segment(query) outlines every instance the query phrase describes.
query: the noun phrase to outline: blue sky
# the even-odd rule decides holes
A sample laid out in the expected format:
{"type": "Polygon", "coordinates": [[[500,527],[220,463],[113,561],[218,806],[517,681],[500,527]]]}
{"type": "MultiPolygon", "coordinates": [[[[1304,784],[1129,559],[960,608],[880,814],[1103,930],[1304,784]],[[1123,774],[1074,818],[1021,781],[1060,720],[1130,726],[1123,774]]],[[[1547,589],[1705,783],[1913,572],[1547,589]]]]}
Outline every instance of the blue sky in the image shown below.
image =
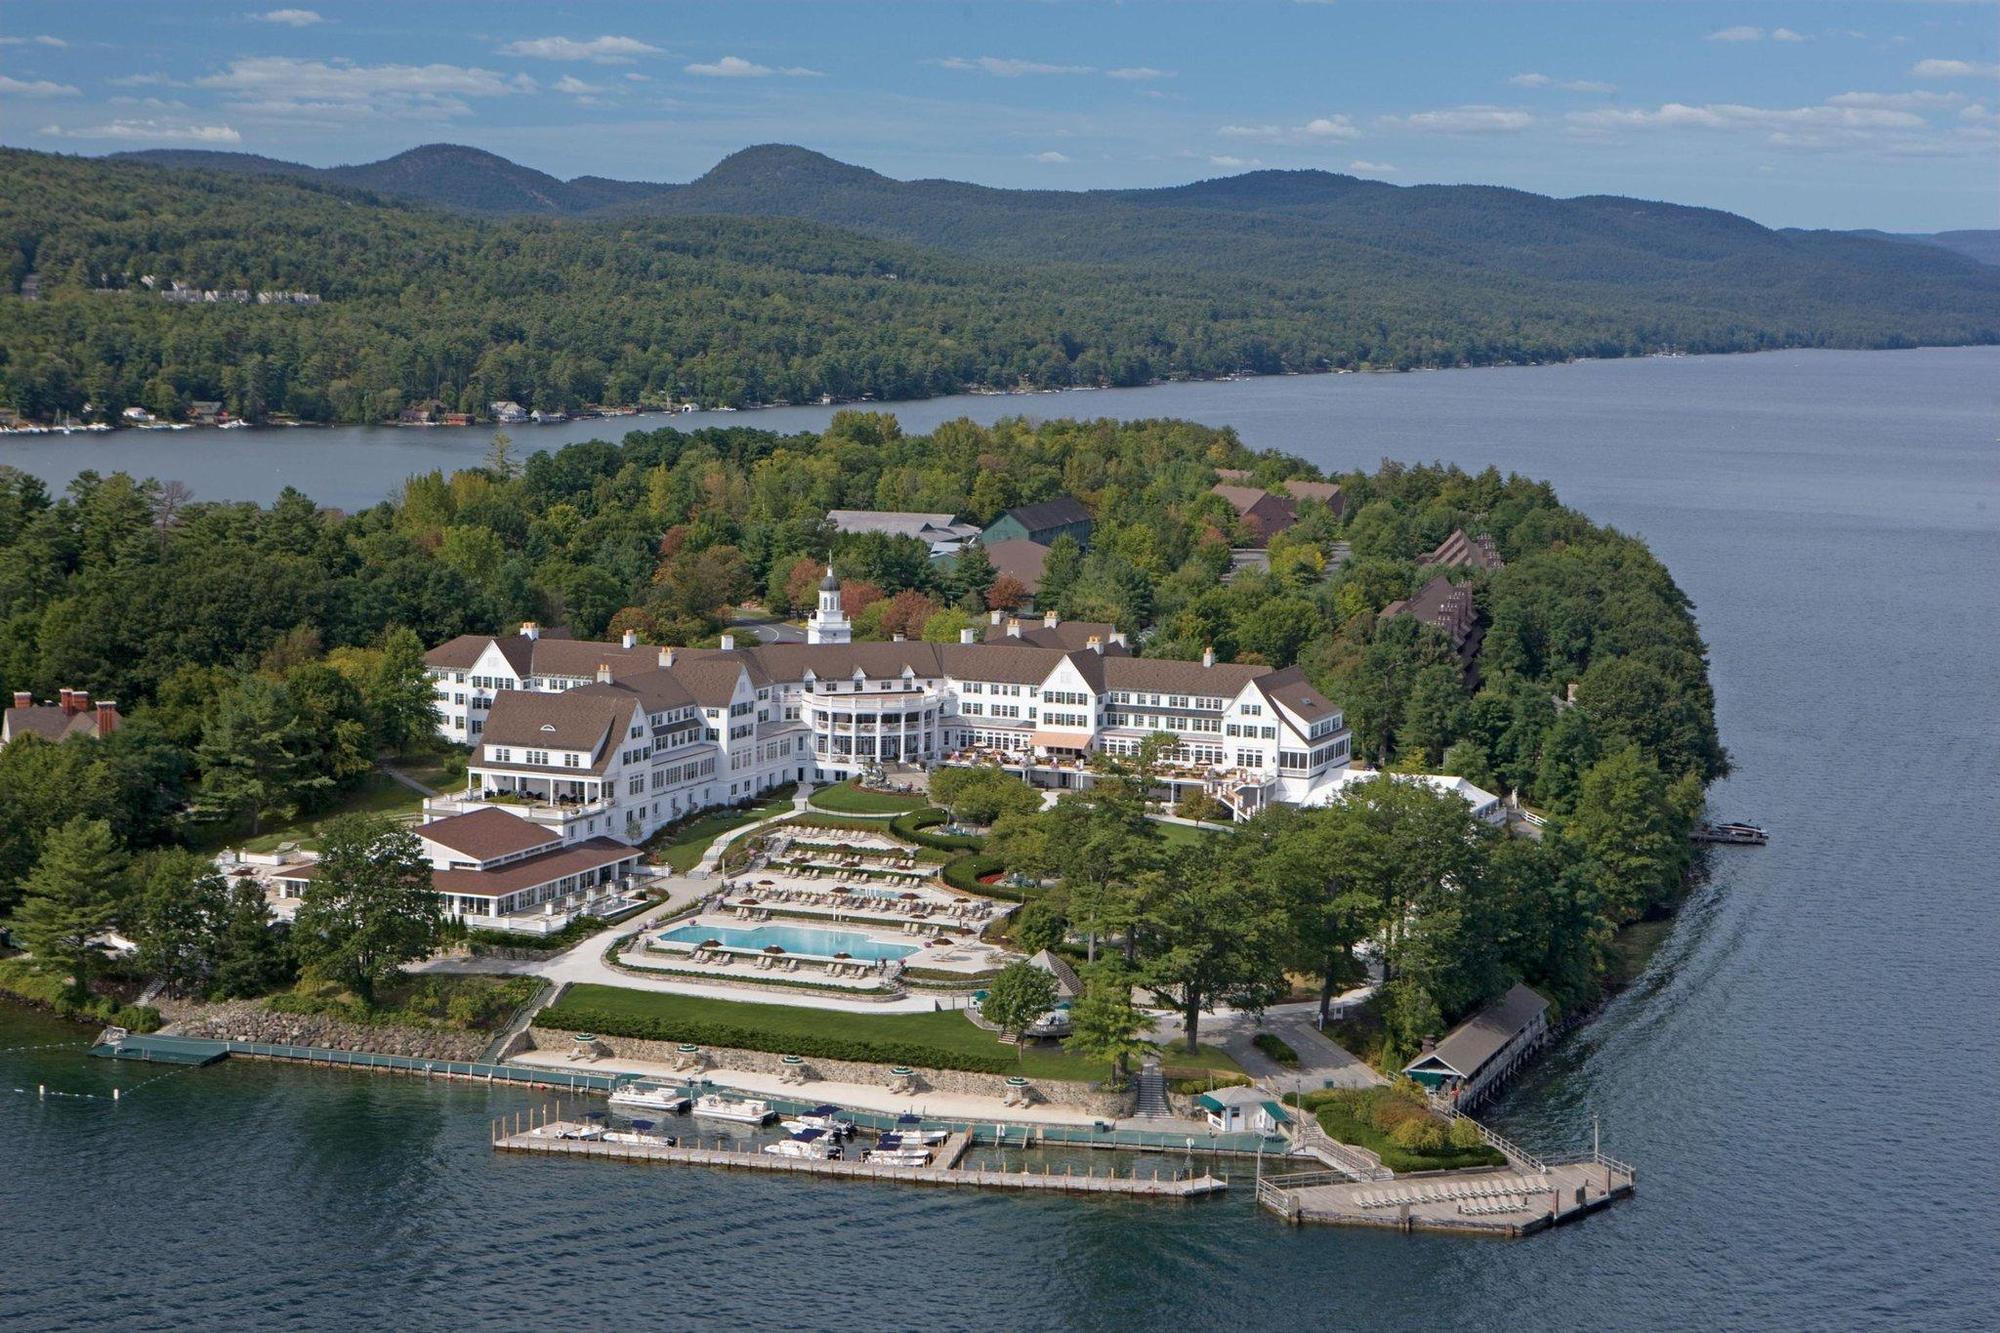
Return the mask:
{"type": "Polygon", "coordinates": [[[998,185],[1074,188],[1171,184],[1262,167],[1317,167],[1398,182],[1485,182],[1553,194],[1616,193],[1722,207],[1770,224],[1932,230],[2000,224],[2000,3],[1340,3],[682,4],[315,3],[313,7],[9,1],[0,10],[0,143],[88,155],[151,146],[249,151],[321,165],[373,159],[427,141],[470,143],[555,174],[684,181],[748,143],[796,142],[898,177],[943,176],[998,185]]]}

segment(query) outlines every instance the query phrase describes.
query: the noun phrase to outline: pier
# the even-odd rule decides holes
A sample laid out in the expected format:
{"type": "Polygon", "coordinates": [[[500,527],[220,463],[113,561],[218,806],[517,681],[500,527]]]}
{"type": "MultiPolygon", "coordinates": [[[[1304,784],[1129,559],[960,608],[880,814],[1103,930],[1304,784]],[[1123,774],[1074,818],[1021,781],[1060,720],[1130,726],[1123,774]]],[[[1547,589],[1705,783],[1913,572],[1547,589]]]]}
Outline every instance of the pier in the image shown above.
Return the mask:
{"type": "Polygon", "coordinates": [[[546,1106],[538,1111],[492,1122],[491,1143],[496,1151],[663,1165],[678,1165],[761,1171],[823,1178],[982,1189],[1111,1195],[1168,1200],[1188,1200],[1219,1194],[1229,1188],[1227,1176],[1142,1173],[1097,1172],[965,1169],[958,1165],[971,1145],[972,1131],[962,1129],[943,1142],[930,1165],[919,1167],[879,1165],[860,1161],[790,1158],[764,1153],[759,1143],[732,1145],[718,1138],[714,1147],[608,1142],[596,1139],[560,1137],[565,1133],[585,1134],[591,1126],[588,1120],[564,1120],[546,1106]]]}
{"type": "Polygon", "coordinates": [[[1597,1152],[1539,1164],[1533,1171],[1514,1166],[1475,1171],[1425,1173],[1363,1183],[1331,1171],[1260,1177],[1257,1183],[1258,1204],[1289,1222],[1383,1227],[1392,1229],[1466,1232],[1510,1237],[1525,1236],[1579,1218],[1635,1193],[1637,1173],[1630,1166],[1597,1152]]]}

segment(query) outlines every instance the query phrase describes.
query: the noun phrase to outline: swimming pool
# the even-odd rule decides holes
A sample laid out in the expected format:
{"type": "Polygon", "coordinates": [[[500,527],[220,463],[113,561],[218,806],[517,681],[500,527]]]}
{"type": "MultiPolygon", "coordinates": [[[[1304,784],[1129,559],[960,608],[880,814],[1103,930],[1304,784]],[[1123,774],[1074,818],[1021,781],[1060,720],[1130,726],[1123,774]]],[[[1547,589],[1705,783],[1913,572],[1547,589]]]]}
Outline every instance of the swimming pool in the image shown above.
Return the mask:
{"type": "Polygon", "coordinates": [[[688,924],[661,933],[661,940],[692,944],[714,939],[727,948],[755,952],[774,945],[789,953],[828,959],[841,952],[857,960],[872,961],[902,959],[920,951],[920,946],[883,941],[864,933],[787,925],[768,924],[745,928],[688,924]]]}

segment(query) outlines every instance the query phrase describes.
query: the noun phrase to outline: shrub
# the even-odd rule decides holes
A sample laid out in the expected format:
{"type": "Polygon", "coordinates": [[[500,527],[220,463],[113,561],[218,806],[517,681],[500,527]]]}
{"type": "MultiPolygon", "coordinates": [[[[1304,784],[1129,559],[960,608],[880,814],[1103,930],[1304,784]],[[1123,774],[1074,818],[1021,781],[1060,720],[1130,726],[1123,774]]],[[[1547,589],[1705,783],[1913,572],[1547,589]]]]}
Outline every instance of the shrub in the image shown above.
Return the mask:
{"type": "Polygon", "coordinates": [[[943,868],[942,877],[949,885],[962,891],[1014,902],[1028,902],[1027,895],[998,885],[988,885],[980,883],[980,877],[1004,869],[1004,863],[996,856],[978,854],[961,857],[949,863],[943,868]]]}
{"type": "Polygon", "coordinates": [[[1444,1128],[1429,1116],[1417,1115],[1404,1119],[1389,1131],[1390,1138],[1400,1146],[1418,1152],[1430,1153],[1441,1150],[1447,1144],[1444,1128]]]}
{"type": "Polygon", "coordinates": [[[948,814],[942,809],[931,807],[899,815],[889,822],[889,828],[896,836],[917,845],[943,851],[981,851],[985,844],[985,839],[973,835],[932,833],[928,830],[948,822],[948,814]]]}
{"type": "Polygon", "coordinates": [[[1259,1033],[1253,1037],[1253,1045],[1276,1063],[1287,1066],[1296,1066],[1299,1062],[1299,1056],[1289,1044],[1275,1034],[1269,1033],[1259,1033]]]}
{"type": "Polygon", "coordinates": [[[1245,1075],[1218,1071],[1213,1073],[1175,1068],[1162,1070],[1163,1074],[1168,1080],[1170,1090],[1179,1095],[1192,1096],[1218,1088],[1236,1086],[1248,1086],[1253,1081],[1245,1075]]]}
{"type": "Polygon", "coordinates": [[[1477,1123],[1462,1117],[1452,1121],[1448,1132],[1448,1141],[1452,1147],[1463,1149],[1478,1148],[1483,1142],[1477,1123]]]}
{"type": "Polygon", "coordinates": [[[565,1000],[543,1011],[537,1018],[537,1026],[659,1041],[689,1042],[705,1046],[755,1050],[828,1059],[997,1074],[1014,1072],[1013,1055],[997,1051],[989,1055],[907,1042],[887,1042],[844,1036],[832,1031],[804,1034],[772,1034],[727,1023],[696,1019],[672,1019],[619,1013],[565,1000]]]}

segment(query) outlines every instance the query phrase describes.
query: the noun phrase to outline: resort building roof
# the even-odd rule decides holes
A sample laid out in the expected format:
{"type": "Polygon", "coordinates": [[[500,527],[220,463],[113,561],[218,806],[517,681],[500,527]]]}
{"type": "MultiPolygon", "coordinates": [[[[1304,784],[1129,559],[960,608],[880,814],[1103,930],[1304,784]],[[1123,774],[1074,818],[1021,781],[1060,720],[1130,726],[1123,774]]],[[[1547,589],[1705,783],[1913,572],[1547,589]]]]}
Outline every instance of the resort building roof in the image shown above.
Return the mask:
{"type": "Polygon", "coordinates": [[[1406,1070],[1437,1069],[1468,1081],[1547,1011],[1549,1002],[1531,987],[1517,983],[1499,1000],[1460,1024],[1432,1049],[1406,1065],[1406,1070]]]}

